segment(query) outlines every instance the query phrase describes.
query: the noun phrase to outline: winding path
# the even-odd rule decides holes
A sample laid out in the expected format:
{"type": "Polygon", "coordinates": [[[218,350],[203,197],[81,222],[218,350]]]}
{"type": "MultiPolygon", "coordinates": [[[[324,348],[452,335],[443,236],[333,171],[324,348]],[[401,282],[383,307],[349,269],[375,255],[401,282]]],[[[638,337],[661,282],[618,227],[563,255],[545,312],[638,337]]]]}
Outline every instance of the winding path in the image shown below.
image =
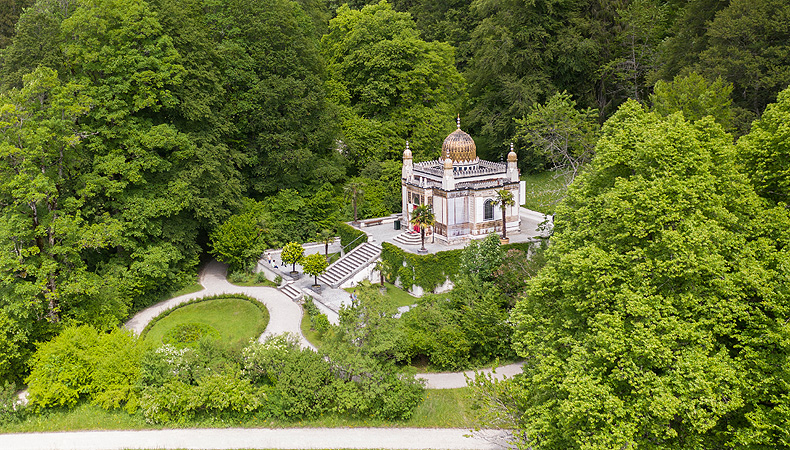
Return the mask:
{"type": "MultiPolygon", "coordinates": [[[[468,429],[448,428],[288,428],[284,429],[182,429],[94,431],[0,434],[0,449],[29,450],[110,450],[133,449],[232,449],[237,448],[260,449],[371,449],[462,449],[489,450],[509,448],[505,443],[508,433],[502,430],[481,430],[472,434],[468,429]]],[[[126,323],[126,327],[139,334],[152,319],[166,310],[193,299],[225,293],[247,295],[264,303],[269,310],[270,321],[260,339],[268,335],[288,332],[297,335],[304,346],[314,348],[301,333],[300,327],[302,308],[272,287],[242,287],[231,284],[225,278],[226,266],[212,261],[201,273],[200,281],[205,290],[173,298],[143,310],[126,323]]],[[[472,376],[474,371],[457,373],[437,373],[416,375],[427,380],[427,387],[435,389],[466,387],[466,376],[472,376]]],[[[495,378],[511,376],[520,371],[519,363],[498,368],[495,378]]]]}
{"type": "MultiPolygon", "coordinates": [[[[205,288],[197,292],[176,297],[159,303],[141,311],[124,325],[139,335],[152,319],[169,309],[193,299],[220,294],[242,294],[256,299],[264,304],[269,311],[270,319],[267,327],[259,340],[263,340],[266,336],[286,333],[290,333],[298,337],[303,347],[314,349],[316,348],[305,339],[301,332],[302,308],[276,289],[269,287],[244,287],[231,284],[226,278],[227,265],[212,260],[200,273],[200,284],[205,288]]],[[[431,389],[449,389],[467,387],[467,377],[473,378],[476,371],[471,370],[464,372],[438,373],[427,373],[417,374],[416,377],[426,380],[426,388],[431,389]]],[[[521,372],[521,362],[496,368],[494,375],[496,379],[511,377],[521,372]]],[[[476,372],[491,373],[493,369],[484,369],[476,372]]]]}
{"type": "Polygon", "coordinates": [[[361,449],[379,448],[386,449],[499,449],[506,448],[500,444],[506,433],[498,430],[485,430],[470,438],[468,429],[396,428],[292,428],[288,429],[185,429],[118,431],[89,431],[58,433],[35,433],[0,435],[0,449],[19,450],[112,450],[135,449],[361,449]]]}

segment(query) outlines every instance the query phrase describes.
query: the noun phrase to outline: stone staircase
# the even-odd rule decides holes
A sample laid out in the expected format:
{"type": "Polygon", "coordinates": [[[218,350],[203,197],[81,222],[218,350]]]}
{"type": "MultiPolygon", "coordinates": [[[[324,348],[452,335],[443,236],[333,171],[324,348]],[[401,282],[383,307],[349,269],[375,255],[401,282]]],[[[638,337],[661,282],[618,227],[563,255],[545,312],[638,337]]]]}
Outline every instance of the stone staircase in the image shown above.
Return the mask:
{"type": "MultiPolygon", "coordinates": [[[[420,233],[412,233],[407,231],[396,236],[396,237],[392,240],[400,244],[407,245],[421,245],[420,233]]],[[[426,241],[428,238],[426,235],[426,241]]]]}
{"type": "Polygon", "coordinates": [[[277,289],[284,294],[293,301],[297,301],[303,297],[303,292],[299,289],[295,287],[292,283],[288,283],[277,289]]]}
{"type": "Polygon", "coordinates": [[[337,288],[344,282],[374,261],[380,256],[382,250],[379,246],[366,242],[358,246],[328,267],[326,272],[318,278],[319,282],[330,286],[333,288],[337,288]]]}

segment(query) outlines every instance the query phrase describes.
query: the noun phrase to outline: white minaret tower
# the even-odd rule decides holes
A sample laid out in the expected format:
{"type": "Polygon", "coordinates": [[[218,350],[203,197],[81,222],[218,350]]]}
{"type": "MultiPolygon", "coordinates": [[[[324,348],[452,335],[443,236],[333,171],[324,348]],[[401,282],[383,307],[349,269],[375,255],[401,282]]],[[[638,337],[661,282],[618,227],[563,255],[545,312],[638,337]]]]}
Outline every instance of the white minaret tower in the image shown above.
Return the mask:
{"type": "Polygon", "coordinates": [[[407,181],[413,181],[413,164],[412,153],[409,147],[409,143],[410,142],[406,141],[406,147],[403,153],[402,178],[407,181]]]}
{"type": "Polygon", "coordinates": [[[402,178],[402,210],[403,220],[407,222],[410,221],[408,203],[408,191],[407,184],[414,181],[413,172],[413,166],[412,153],[409,147],[409,142],[406,140],[406,148],[403,153],[402,178]]]}
{"type": "Polygon", "coordinates": [[[514,145],[511,141],[510,146],[510,151],[507,158],[507,176],[510,182],[519,182],[519,175],[517,165],[517,156],[514,150],[514,145]]]}
{"type": "Polygon", "coordinates": [[[453,171],[453,165],[452,161],[449,157],[444,160],[444,171],[443,175],[442,188],[447,191],[454,190],[455,186],[453,171]]]}

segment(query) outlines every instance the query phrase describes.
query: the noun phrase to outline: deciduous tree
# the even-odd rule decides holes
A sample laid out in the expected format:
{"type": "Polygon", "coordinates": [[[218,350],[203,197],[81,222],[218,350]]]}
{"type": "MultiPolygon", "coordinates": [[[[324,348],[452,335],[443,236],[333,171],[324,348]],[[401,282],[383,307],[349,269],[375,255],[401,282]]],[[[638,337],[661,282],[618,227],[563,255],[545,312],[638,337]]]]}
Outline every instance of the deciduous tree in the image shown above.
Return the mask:
{"type": "Polygon", "coordinates": [[[295,273],[295,264],[301,262],[304,257],[304,249],[301,244],[294,242],[290,242],[282,248],[281,258],[284,264],[292,264],[292,273],[295,273]]]}
{"type": "Polygon", "coordinates": [[[496,404],[489,404],[494,418],[514,420],[514,441],[533,448],[716,448],[735,447],[768,448],[786,439],[788,396],[785,367],[790,350],[783,336],[790,309],[787,272],[779,268],[787,264],[788,214],[784,209],[768,208],[738,171],[731,137],[709,117],[690,124],[679,113],[663,118],[629,101],[606,124],[590,171],[585,173],[558,209],[552,243],[547,252],[547,264],[529,284],[527,297],[518,303],[510,317],[516,327],[513,346],[526,361],[523,375],[505,385],[488,385],[482,392],[495,393],[496,404]]]}
{"type": "Polygon", "coordinates": [[[738,142],[739,156],[745,165],[747,173],[758,194],[775,202],[782,202],[785,206],[790,205],[790,87],[779,94],[776,103],[769,105],[760,119],[754,122],[748,135],[742,137],[738,142]]]}
{"type": "Polygon", "coordinates": [[[319,253],[315,253],[305,256],[302,260],[301,264],[305,273],[314,276],[314,285],[318,285],[317,277],[324,273],[328,266],[327,258],[319,253]]]}

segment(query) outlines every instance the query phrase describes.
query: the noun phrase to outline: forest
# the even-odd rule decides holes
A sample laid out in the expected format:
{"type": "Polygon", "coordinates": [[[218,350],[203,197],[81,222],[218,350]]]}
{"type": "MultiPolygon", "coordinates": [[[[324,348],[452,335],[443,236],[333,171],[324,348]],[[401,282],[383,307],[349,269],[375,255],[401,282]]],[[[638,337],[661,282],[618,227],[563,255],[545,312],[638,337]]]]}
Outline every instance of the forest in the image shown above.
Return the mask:
{"type": "Polygon", "coordinates": [[[556,208],[556,226],[544,267],[529,283],[512,313],[514,352],[531,361],[518,388],[481,383],[482,398],[507,398],[508,411],[492,411],[490,420],[524,430],[520,438],[538,448],[603,448],[633,440],[664,448],[774,448],[788,445],[788,309],[790,160],[790,5],[784,0],[402,0],[340,3],[332,0],[6,0],[0,8],[0,385],[20,382],[31,372],[29,361],[38,345],[77,325],[109,332],[138,311],[193,281],[199,265],[217,255],[226,236],[247,236],[250,259],[266,248],[315,240],[352,216],[351,197],[359,198],[359,217],[376,217],[400,211],[400,159],[407,140],[417,161],[434,159],[459,114],[462,128],[474,137],[480,158],[500,161],[514,141],[522,175],[553,170],[571,175],[566,199],[556,208]],[[593,410],[598,433],[580,437],[593,410]],[[661,409],[634,392],[649,392],[663,401],[661,409]],[[694,379],[698,392],[671,389],[694,379]],[[564,411],[563,427],[553,426],[558,411],[564,411]],[[646,298],[661,299],[662,311],[646,298]],[[644,322],[658,314],[666,322],[644,322]]]}

